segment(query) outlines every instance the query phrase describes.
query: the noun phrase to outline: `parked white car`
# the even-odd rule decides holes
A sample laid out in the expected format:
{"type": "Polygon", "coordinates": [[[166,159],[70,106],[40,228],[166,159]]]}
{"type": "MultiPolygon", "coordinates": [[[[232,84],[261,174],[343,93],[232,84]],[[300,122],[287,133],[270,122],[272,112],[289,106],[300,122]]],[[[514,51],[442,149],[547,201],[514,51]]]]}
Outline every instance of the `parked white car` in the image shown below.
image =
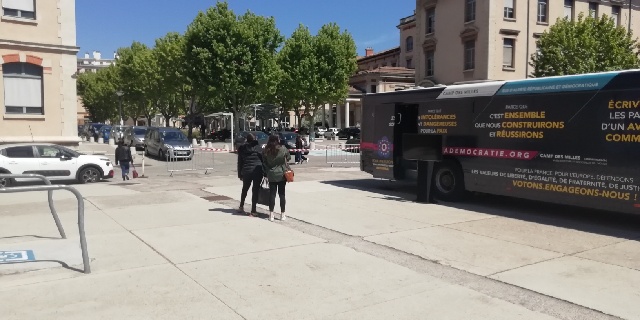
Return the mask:
{"type": "Polygon", "coordinates": [[[324,133],[328,130],[324,127],[316,127],[315,133],[317,137],[324,137],[324,133]]]}
{"type": "Polygon", "coordinates": [[[324,138],[329,139],[334,137],[338,135],[339,129],[337,128],[329,128],[324,134],[324,138]]]}
{"type": "MultiPolygon", "coordinates": [[[[51,180],[76,180],[82,183],[90,183],[113,177],[114,173],[112,161],[108,157],[100,155],[85,155],[65,147],[53,144],[39,143],[29,143],[25,144],[14,144],[0,145],[0,173],[25,174],[39,174],[44,176],[51,180]]],[[[5,186],[10,184],[14,180],[4,179],[0,179],[0,186],[5,186]]],[[[16,181],[30,181],[30,179],[16,179],[16,181]]]]}

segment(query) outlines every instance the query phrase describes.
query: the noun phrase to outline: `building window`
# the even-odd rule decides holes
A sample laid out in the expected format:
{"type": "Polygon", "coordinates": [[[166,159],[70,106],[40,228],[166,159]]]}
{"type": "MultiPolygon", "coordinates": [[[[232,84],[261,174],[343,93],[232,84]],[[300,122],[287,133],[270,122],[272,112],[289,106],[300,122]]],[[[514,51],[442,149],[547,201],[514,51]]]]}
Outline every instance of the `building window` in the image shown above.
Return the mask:
{"type": "Polygon", "coordinates": [[[537,13],[537,22],[540,23],[547,23],[548,21],[548,0],[538,0],[537,13]]]}
{"type": "Polygon", "coordinates": [[[427,16],[426,33],[429,34],[434,33],[435,31],[435,8],[432,8],[427,10],[427,16]]]}
{"type": "Polygon", "coordinates": [[[515,19],[514,4],[514,0],[504,0],[504,18],[511,19],[515,19]]]}
{"type": "Polygon", "coordinates": [[[507,38],[503,39],[503,67],[506,68],[514,68],[514,55],[515,39],[510,38],[507,38]]]}
{"type": "Polygon", "coordinates": [[[616,5],[612,6],[612,17],[616,26],[620,26],[621,22],[620,19],[621,7],[619,6],[614,6],[616,5]]]}
{"type": "Polygon", "coordinates": [[[410,52],[413,51],[413,38],[414,37],[410,36],[406,38],[406,44],[405,49],[406,47],[406,52],[410,52]]]}
{"type": "Polygon", "coordinates": [[[476,1],[474,0],[465,0],[465,22],[470,22],[475,20],[476,8],[476,1]]]}
{"type": "Polygon", "coordinates": [[[564,17],[571,21],[573,21],[573,16],[574,0],[564,0],[564,17]]]}
{"type": "Polygon", "coordinates": [[[42,67],[37,65],[25,63],[7,63],[3,65],[3,72],[5,103],[5,110],[7,114],[43,114],[43,82],[42,84],[43,71],[42,67]]]}
{"type": "Polygon", "coordinates": [[[413,69],[412,63],[412,59],[410,58],[408,59],[406,59],[406,67],[409,69],[413,69]]]}
{"type": "Polygon", "coordinates": [[[35,0],[2,0],[3,14],[5,16],[15,17],[27,19],[35,19],[35,0]]]}
{"type": "Polygon", "coordinates": [[[430,50],[425,53],[425,61],[426,61],[425,65],[426,77],[430,77],[434,75],[434,50],[430,50]]]}
{"type": "Polygon", "coordinates": [[[593,2],[589,2],[589,16],[593,18],[597,18],[598,16],[598,3],[593,2]]]}
{"type": "Polygon", "coordinates": [[[475,67],[475,40],[470,40],[472,41],[466,41],[464,44],[464,70],[473,70],[475,67]]]}
{"type": "Polygon", "coordinates": [[[371,85],[370,88],[370,93],[376,93],[377,91],[377,85],[371,85]]]}

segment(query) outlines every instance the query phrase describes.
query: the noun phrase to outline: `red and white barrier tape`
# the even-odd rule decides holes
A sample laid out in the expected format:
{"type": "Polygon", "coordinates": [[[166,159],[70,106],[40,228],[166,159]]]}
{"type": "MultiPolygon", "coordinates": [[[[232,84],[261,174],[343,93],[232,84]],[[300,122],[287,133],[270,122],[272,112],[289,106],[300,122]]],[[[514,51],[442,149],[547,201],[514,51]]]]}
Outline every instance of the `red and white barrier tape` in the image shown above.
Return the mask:
{"type": "MultiPolygon", "coordinates": [[[[289,151],[296,152],[301,151],[299,152],[314,151],[341,151],[354,150],[358,150],[361,148],[359,147],[348,147],[350,148],[330,149],[325,148],[323,149],[288,149],[289,151]]],[[[233,152],[231,151],[226,149],[208,148],[195,148],[192,150],[203,151],[210,151],[215,152],[226,153],[233,152]]],[[[232,151],[235,152],[237,151],[232,151]]]]}

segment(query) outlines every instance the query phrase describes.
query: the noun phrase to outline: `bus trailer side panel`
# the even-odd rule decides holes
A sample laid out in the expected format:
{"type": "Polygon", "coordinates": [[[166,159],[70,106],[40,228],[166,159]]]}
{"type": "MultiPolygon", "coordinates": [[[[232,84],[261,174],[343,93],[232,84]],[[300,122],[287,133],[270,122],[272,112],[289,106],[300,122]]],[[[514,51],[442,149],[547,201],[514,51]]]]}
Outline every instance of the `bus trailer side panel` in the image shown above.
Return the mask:
{"type": "Polygon", "coordinates": [[[403,163],[398,158],[397,150],[402,149],[402,141],[398,139],[398,126],[390,125],[402,106],[419,105],[417,120],[417,134],[442,136],[442,156],[460,164],[463,172],[465,190],[628,213],[640,213],[640,71],[624,71],[574,76],[543,78],[469,85],[450,86],[440,91],[416,90],[367,96],[364,101],[364,113],[370,113],[363,122],[363,149],[362,168],[376,177],[391,179],[397,178],[397,170],[393,169],[403,163]]]}

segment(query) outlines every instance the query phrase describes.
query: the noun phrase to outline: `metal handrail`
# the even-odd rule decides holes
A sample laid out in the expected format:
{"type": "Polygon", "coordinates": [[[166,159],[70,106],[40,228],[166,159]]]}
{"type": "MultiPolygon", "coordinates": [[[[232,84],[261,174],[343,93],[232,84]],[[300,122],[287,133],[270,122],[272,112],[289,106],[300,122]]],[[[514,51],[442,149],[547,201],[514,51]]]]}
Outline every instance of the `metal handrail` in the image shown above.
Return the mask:
{"type": "MultiPolygon", "coordinates": [[[[84,268],[84,273],[87,274],[91,273],[84,227],[84,199],[78,190],[70,186],[62,185],[47,185],[43,186],[32,186],[18,187],[0,188],[0,194],[5,193],[34,192],[32,191],[46,191],[51,192],[55,190],[67,190],[73,193],[76,197],[78,201],[78,222],[80,242],[82,252],[82,256],[84,268]]],[[[40,178],[33,175],[12,175],[0,174],[0,178],[40,178]]]]}
{"type": "MultiPolygon", "coordinates": [[[[56,224],[58,230],[62,238],[66,240],[66,235],[57,213],[54,206],[53,199],[53,192],[51,189],[48,193],[48,201],[50,210],[56,224]]],[[[49,179],[44,176],[35,174],[0,174],[0,178],[12,179],[19,178],[30,178],[39,179],[43,181],[47,185],[52,185],[49,179]]]]}

